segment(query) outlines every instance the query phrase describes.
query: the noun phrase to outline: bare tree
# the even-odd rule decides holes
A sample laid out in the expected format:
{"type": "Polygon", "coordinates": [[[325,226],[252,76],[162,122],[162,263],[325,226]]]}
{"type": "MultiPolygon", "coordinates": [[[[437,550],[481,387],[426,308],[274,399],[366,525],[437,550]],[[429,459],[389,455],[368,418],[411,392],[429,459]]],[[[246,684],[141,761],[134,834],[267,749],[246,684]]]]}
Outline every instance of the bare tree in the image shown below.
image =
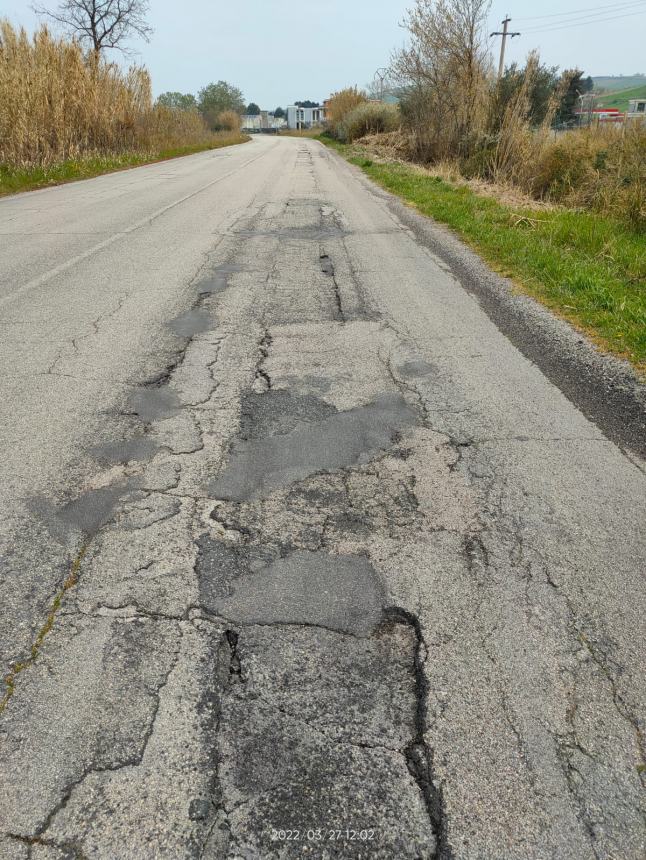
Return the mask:
{"type": "Polygon", "coordinates": [[[35,12],[46,17],[60,25],[83,43],[90,46],[97,55],[102,51],[108,49],[117,49],[125,52],[124,42],[134,36],[139,36],[148,42],[153,31],[146,21],[146,17],[149,7],[148,0],[62,0],[54,11],[44,6],[32,6],[35,12]]]}
{"type": "Polygon", "coordinates": [[[409,44],[394,56],[391,67],[394,77],[408,89],[408,97],[402,101],[402,114],[415,134],[418,155],[429,160],[453,156],[468,156],[477,144],[477,137],[487,111],[487,82],[490,65],[485,29],[490,0],[415,0],[403,23],[409,34],[409,44]]]}

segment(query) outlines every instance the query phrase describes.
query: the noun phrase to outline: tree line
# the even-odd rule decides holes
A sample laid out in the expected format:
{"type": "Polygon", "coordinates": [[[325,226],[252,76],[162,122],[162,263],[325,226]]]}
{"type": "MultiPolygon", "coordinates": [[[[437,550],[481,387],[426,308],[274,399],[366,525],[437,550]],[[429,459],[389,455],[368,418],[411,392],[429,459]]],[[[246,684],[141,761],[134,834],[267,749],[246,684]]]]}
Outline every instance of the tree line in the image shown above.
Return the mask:
{"type": "MultiPolygon", "coordinates": [[[[256,116],[261,114],[261,109],[256,103],[252,102],[245,104],[243,93],[239,88],[225,81],[222,80],[209,84],[199,90],[197,96],[178,92],[165,92],[158,97],[157,104],[176,110],[185,111],[196,111],[201,114],[210,128],[217,129],[221,115],[227,113],[256,116]]],[[[277,107],[272,113],[277,118],[285,117],[285,110],[281,107],[277,107]]]]}

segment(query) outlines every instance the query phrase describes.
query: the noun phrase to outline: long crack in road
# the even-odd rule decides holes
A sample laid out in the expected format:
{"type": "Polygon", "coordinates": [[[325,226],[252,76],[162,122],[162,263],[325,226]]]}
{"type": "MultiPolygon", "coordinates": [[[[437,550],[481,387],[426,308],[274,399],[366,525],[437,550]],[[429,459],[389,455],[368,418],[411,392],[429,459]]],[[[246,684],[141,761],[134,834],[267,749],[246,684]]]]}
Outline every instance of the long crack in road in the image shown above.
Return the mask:
{"type": "MultiPolygon", "coordinates": [[[[211,226],[205,210],[202,256],[189,277],[169,265],[150,276],[185,279],[172,315],[163,307],[144,347],[130,298],[138,273],[114,270],[103,280],[111,305],[83,338],[47,323],[39,337],[55,346],[48,377],[69,385],[69,410],[95,409],[73,443],[83,447],[82,465],[74,466],[74,444],[64,467],[35,488],[27,472],[28,443],[17,453],[0,549],[5,565],[2,641],[6,681],[0,721],[0,856],[8,858],[125,857],[639,858],[645,852],[644,626],[644,470],[638,456],[623,453],[513,346],[434,254],[402,222],[382,195],[314,141],[254,142],[275,169],[254,162],[245,200],[211,226]],[[82,351],[94,337],[99,355],[113,354],[108,380],[82,351]]],[[[195,241],[177,206],[168,229],[184,224],[178,243],[195,241]]],[[[33,416],[20,406],[10,424],[22,434],[33,416]]],[[[169,257],[158,241],[155,259],[169,257]]],[[[154,284],[143,298],[155,304],[154,284]]]]}

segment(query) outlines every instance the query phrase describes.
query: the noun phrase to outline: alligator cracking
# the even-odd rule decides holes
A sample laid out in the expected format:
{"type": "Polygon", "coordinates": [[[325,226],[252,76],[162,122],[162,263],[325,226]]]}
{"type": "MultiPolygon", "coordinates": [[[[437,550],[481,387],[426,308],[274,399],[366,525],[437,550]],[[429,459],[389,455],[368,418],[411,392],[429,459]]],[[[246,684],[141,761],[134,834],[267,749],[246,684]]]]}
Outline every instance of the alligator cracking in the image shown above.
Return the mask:
{"type": "MultiPolygon", "coordinates": [[[[194,335],[212,327],[213,321],[203,305],[206,294],[200,294],[188,310],[169,322],[169,326],[176,336],[186,341],[177,349],[171,361],[165,365],[164,369],[146,381],[138,393],[141,399],[140,411],[134,405],[132,414],[138,414],[144,424],[149,423],[166,409],[172,412],[180,406],[175,393],[166,387],[174,372],[183,362],[194,335]],[[150,392],[157,392],[157,397],[151,397],[150,392]]],[[[68,574],[50,605],[46,618],[30,648],[29,656],[13,664],[10,672],[4,676],[5,692],[0,702],[0,714],[5,710],[15,691],[18,677],[35,663],[46,639],[53,627],[58,613],[68,592],[78,584],[81,565],[93,538],[104,523],[95,523],[89,528],[84,528],[85,539],[73,561],[68,574]]],[[[267,334],[268,341],[260,347],[267,350],[272,338],[267,334]]]]}
{"type": "Polygon", "coordinates": [[[12,670],[4,678],[6,689],[4,697],[0,701],[0,714],[6,708],[15,691],[16,683],[18,676],[34,664],[38,656],[46,638],[54,626],[57,614],[63,603],[67,593],[78,584],[81,565],[89,547],[89,543],[84,543],[78,552],[71,565],[70,570],[61,587],[55,596],[44,622],[31,646],[29,657],[14,664],[12,670]]]}

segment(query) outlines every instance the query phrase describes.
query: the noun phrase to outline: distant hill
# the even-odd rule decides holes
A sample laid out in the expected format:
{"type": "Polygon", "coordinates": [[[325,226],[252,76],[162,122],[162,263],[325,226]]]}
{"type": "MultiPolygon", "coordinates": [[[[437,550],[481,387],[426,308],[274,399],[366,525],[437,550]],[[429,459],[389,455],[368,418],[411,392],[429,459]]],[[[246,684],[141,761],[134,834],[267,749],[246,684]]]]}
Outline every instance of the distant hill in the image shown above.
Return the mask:
{"type": "Polygon", "coordinates": [[[596,106],[601,107],[616,108],[624,113],[628,108],[628,103],[630,99],[639,98],[646,98],[646,81],[640,86],[605,94],[596,101],[596,106]]]}
{"type": "Polygon", "coordinates": [[[646,75],[618,76],[593,76],[595,91],[602,90],[617,91],[646,85],[646,75]]]}

